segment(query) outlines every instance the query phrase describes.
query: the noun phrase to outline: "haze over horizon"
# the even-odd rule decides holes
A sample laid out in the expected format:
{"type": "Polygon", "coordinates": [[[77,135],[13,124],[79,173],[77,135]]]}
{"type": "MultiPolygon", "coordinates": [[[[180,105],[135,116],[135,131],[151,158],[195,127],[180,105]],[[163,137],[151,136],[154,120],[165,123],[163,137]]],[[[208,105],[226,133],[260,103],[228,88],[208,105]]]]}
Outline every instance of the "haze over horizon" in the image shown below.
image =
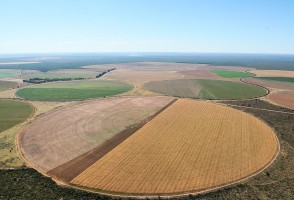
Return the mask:
{"type": "Polygon", "coordinates": [[[141,0],[135,1],[128,0],[124,1],[105,0],[101,1],[79,1],[61,0],[42,1],[32,0],[25,1],[17,0],[1,1],[0,18],[1,28],[0,54],[13,53],[98,52],[179,52],[256,53],[294,54],[294,27],[292,23],[294,16],[294,1],[289,0],[277,1],[272,0],[268,1],[262,0],[257,2],[252,0],[242,1],[227,0],[223,1],[211,0],[183,0],[179,1],[167,0],[158,1],[154,0],[145,1],[141,0]]]}

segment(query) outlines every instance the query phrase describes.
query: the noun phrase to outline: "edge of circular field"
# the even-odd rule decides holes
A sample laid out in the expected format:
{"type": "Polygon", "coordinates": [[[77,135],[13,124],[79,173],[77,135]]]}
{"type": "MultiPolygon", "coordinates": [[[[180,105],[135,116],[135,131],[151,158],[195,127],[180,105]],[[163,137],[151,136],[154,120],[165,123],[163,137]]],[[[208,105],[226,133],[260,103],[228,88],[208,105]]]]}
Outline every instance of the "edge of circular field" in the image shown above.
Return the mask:
{"type": "MultiPolygon", "coordinates": [[[[157,194],[138,194],[118,193],[89,188],[80,186],[65,182],[56,178],[51,177],[44,172],[39,169],[32,167],[33,165],[28,162],[25,158],[21,149],[19,145],[19,141],[22,133],[23,135],[23,130],[27,124],[33,122],[31,121],[24,125],[19,131],[16,136],[16,140],[17,150],[20,157],[29,167],[33,168],[43,175],[50,178],[60,185],[92,193],[96,193],[96,194],[108,196],[116,198],[130,198],[143,199],[150,198],[152,199],[163,198],[167,199],[171,198],[175,198],[186,197],[186,196],[203,194],[226,188],[237,184],[247,180],[259,174],[265,170],[275,161],[279,154],[280,150],[280,142],[276,132],[271,126],[263,120],[257,117],[250,113],[230,107],[232,109],[240,111],[252,116],[252,117],[256,118],[261,121],[265,124],[270,127],[274,134],[274,136],[277,142],[277,148],[275,154],[271,160],[265,164],[265,166],[259,170],[252,173],[246,177],[240,179],[233,182],[204,190],[198,191],[188,191],[179,193],[157,194]]],[[[208,100],[203,100],[193,99],[196,101],[210,101],[208,100]]],[[[221,105],[214,102],[210,102],[222,106],[228,106],[226,105],[221,105]]],[[[83,103],[86,101],[76,103],[79,104],[83,103]]],[[[109,97],[112,98],[121,98],[119,97],[109,97]]],[[[51,113],[50,111],[45,114],[51,113]]],[[[91,100],[86,100],[87,102],[91,100]]]]}

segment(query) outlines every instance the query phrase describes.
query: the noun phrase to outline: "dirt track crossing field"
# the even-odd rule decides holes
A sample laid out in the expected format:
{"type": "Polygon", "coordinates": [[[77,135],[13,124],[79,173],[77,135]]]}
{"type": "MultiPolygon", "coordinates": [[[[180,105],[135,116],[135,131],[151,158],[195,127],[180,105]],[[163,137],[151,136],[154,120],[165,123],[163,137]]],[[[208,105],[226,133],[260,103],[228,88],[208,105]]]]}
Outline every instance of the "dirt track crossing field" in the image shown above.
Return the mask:
{"type": "Polygon", "coordinates": [[[253,116],[225,106],[199,101],[180,99],[115,148],[78,176],[71,182],[74,184],[106,192],[133,195],[168,195],[203,191],[235,182],[258,172],[268,165],[276,156],[279,149],[279,144],[276,136],[272,129],[263,122],[253,116]]]}
{"type": "Polygon", "coordinates": [[[148,98],[139,97],[135,98],[115,98],[95,100],[82,103],[57,110],[36,119],[32,124],[28,125],[20,135],[19,140],[20,149],[25,158],[32,166],[45,173],[50,170],[71,160],[95,148],[125,129],[127,127],[137,123],[158,111],[172,100],[172,98],[164,97],[156,97],[148,98]]]}

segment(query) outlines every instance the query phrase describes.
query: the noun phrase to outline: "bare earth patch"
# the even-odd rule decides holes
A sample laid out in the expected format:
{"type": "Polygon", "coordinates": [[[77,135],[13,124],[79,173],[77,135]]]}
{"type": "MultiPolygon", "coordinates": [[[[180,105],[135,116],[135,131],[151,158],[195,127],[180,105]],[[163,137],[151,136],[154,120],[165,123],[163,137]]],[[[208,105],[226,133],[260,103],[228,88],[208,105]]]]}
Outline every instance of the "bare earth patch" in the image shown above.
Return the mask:
{"type": "Polygon", "coordinates": [[[280,106],[286,107],[292,109],[294,109],[294,91],[279,91],[281,92],[276,92],[271,94],[267,96],[268,100],[274,103],[275,104],[282,105],[280,106]]]}
{"type": "Polygon", "coordinates": [[[51,112],[38,118],[32,123],[26,127],[20,135],[19,140],[20,149],[25,159],[29,164],[45,173],[46,172],[71,160],[97,147],[121,131],[126,127],[137,123],[159,110],[173,99],[168,97],[139,97],[137,98],[112,98],[95,100],[81,103],[51,112]]]}
{"type": "Polygon", "coordinates": [[[264,80],[256,78],[244,78],[243,80],[248,83],[256,84],[270,89],[274,89],[287,90],[294,90],[294,83],[282,82],[276,81],[264,80]]]}
{"type": "Polygon", "coordinates": [[[294,71],[290,71],[278,70],[251,70],[250,73],[252,73],[256,75],[256,76],[265,77],[294,77],[294,71]]]}

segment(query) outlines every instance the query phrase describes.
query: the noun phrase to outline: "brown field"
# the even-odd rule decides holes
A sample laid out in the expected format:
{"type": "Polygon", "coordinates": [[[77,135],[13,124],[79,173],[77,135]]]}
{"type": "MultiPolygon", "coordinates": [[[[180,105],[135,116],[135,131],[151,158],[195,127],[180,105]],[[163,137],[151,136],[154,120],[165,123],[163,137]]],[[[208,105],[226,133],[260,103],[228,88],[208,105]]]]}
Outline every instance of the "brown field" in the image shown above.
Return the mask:
{"type": "Polygon", "coordinates": [[[183,78],[183,75],[180,74],[173,71],[145,71],[129,69],[117,69],[103,76],[103,79],[108,79],[113,80],[122,81],[130,83],[139,82],[143,83],[146,82],[159,80],[163,80],[178,79],[183,78]]]}
{"type": "Polygon", "coordinates": [[[278,70],[251,70],[250,73],[252,73],[256,75],[256,76],[265,77],[294,77],[294,71],[290,71],[278,70]]]}
{"type": "Polygon", "coordinates": [[[186,77],[198,79],[206,79],[219,80],[222,78],[220,77],[208,70],[187,70],[185,71],[181,71],[177,72],[185,76],[186,77]]]}
{"type": "Polygon", "coordinates": [[[272,129],[263,122],[253,116],[231,108],[210,103],[199,101],[180,99],[111,151],[74,179],[71,183],[105,192],[138,195],[168,195],[191,192],[199,192],[236,182],[258,172],[268,165],[275,157],[279,149],[279,144],[276,136],[272,129]]]}
{"type": "Polygon", "coordinates": [[[60,109],[49,113],[38,118],[24,129],[19,138],[19,143],[20,149],[26,161],[31,165],[44,173],[73,159],[95,148],[125,129],[126,127],[137,123],[156,112],[171,101],[173,98],[161,97],[147,98],[139,97],[137,98],[115,98],[95,100],[82,103],[60,109]]]}
{"type": "Polygon", "coordinates": [[[282,91],[274,93],[273,93],[267,96],[268,100],[274,103],[275,104],[282,105],[280,106],[286,107],[292,109],[294,109],[294,91],[282,91]]]}
{"type": "Polygon", "coordinates": [[[256,84],[270,89],[274,89],[287,90],[293,90],[294,88],[294,83],[287,82],[283,82],[275,81],[265,80],[254,78],[244,78],[243,80],[248,83],[256,84]]]}

